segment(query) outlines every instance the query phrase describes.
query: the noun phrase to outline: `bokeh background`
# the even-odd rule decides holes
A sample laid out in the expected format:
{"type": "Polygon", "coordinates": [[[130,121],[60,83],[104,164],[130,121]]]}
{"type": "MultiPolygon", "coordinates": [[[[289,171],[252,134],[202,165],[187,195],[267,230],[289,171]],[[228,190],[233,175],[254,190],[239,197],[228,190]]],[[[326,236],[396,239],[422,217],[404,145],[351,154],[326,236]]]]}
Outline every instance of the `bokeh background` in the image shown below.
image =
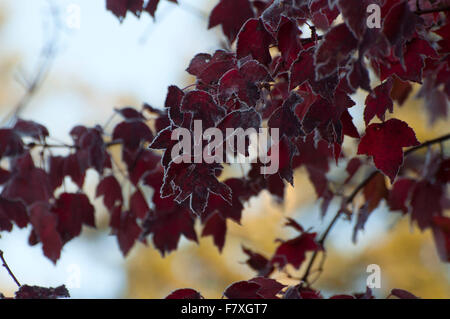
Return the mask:
{"type": "MultiPolygon", "coordinates": [[[[1,0],[0,5],[0,121],[7,117],[24,95],[26,86],[44,65],[42,83],[30,101],[20,111],[20,117],[37,121],[47,126],[51,135],[69,143],[69,130],[76,124],[92,125],[106,122],[116,106],[139,106],[145,101],[155,107],[162,107],[168,85],[174,84],[184,88],[194,80],[184,71],[192,57],[199,52],[211,53],[225,45],[219,28],[207,31],[207,16],[217,0],[180,0],[179,7],[162,0],[154,21],[147,13],[139,19],[129,13],[123,23],[105,9],[105,0],[1,0]],[[79,28],[73,20],[73,13],[79,12],[79,28]]],[[[295,176],[296,189],[288,187],[286,202],[280,206],[264,193],[246,205],[241,226],[228,222],[228,233],[224,250],[220,255],[211,238],[201,238],[198,244],[182,240],[177,251],[163,258],[151,245],[137,244],[125,260],[120,253],[115,237],[109,236],[107,227],[108,219],[100,200],[94,198],[96,174],[90,173],[84,188],[97,208],[97,230],[84,230],[83,235],[66,244],[56,267],[42,255],[41,246],[29,247],[27,241],[30,228],[1,234],[0,247],[19,280],[24,283],[45,286],[69,285],[71,295],[76,298],[162,298],[174,289],[188,287],[198,289],[206,298],[220,298],[223,289],[234,281],[249,279],[255,275],[245,264],[246,256],[242,253],[241,244],[269,256],[275,251],[275,238],[288,238],[293,234],[283,226],[286,217],[293,217],[306,228],[322,231],[334,214],[338,203],[332,203],[325,218],[321,219],[314,191],[303,170],[299,170],[295,176]]],[[[357,243],[352,243],[353,224],[343,220],[338,222],[327,242],[328,255],[324,267],[325,271],[315,285],[327,296],[337,293],[365,291],[368,264],[378,264],[381,268],[381,288],[373,291],[379,297],[385,297],[391,288],[403,288],[423,297],[450,298],[450,266],[439,261],[430,232],[421,233],[409,220],[387,210],[384,202],[371,216],[357,243]]],[[[426,140],[448,131],[450,122],[443,119],[431,128],[421,100],[415,98],[416,89],[402,108],[396,107],[393,115],[404,119],[416,132],[419,140],[426,140]]],[[[0,269],[0,291],[11,296],[16,287],[5,271],[0,269]]],[[[345,179],[345,162],[333,167],[331,174],[338,182],[345,179]]],[[[357,104],[351,111],[356,119],[361,118],[364,95],[355,94],[357,104]]],[[[354,153],[355,141],[348,137],[344,150],[354,153]]],[[[290,283],[284,274],[276,274],[281,281],[290,283]]]]}

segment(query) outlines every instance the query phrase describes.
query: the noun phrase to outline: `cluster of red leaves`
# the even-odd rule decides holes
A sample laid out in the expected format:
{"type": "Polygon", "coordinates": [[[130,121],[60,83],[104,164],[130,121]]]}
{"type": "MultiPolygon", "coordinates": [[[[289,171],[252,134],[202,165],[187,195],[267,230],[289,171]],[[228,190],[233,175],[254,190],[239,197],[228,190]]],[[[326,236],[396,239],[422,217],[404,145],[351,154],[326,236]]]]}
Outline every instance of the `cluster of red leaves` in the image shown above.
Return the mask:
{"type": "MultiPolygon", "coordinates": [[[[313,289],[300,286],[300,285],[287,287],[273,279],[262,277],[256,277],[247,281],[242,281],[236,282],[227,287],[223,293],[223,296],[229,299],[324,299],[323,295],[318,291],[313,289]]],[[[179,289],[174,291],[165,298],[167,299],[204,299],[200,292],[188,288],[186,289],[179,289]]],[[[351,295],[344,294],[331,296],[329,299],[375,299],[371,289],[367,288],[365,293],[355,293],[351,295]]],[[[418,297],[407,291],[400,289],[393,289],[387,298],[393,296],[399,299],[418,299],[418,297]]]]}
{"type": "MultiPolygon", "coordinates": [[[[420,145],[414,132],[404,121],[394,118],[386,119],[386,111],[393,112],[394,101],[401,105],[411,92],[411,82],[423,84],[419,95],[424,97],[431,122],[446,116],[450,94],[450,13],[417,14],[416,1],[396,0],[220,0],[210,15],[209,28],[220,25],[228,41],[236,44],[236,52],[218,50],[212,54],[200,53],[191,60],[186,72],[196,77],[196,83],[188,89],[169,86],[163,110],[145,104],[141,110],[127,108],[116,110],[123,119],[110,134],[99,126],[92,127],[76,126],[71,132],[73,143],[65,146],[71,151],[64,156],[52,156],[48,130],[36,122],[20,120],[12,127],[0,129],[0,156],[7,165],[0,170],[0,231],[11,231],[14,223],[21,228],[31,225],[30,244],[42,243],[44,254],[56,264],[65,243],[80,235],[83,225],[95,228],[95,209],[82,189],[87,170],[94,170],[100,175],[96,193],[110,214],[110,228],[125,256],[138,240],[145,242],[150,235],[155,247],[163,254],[176,249],[181,236],[198,241],[194,226],[197,218],[203,226],[201,236],[212,236],[215,244],[221,251],[225,242],[228,220],[239,224],[245,202],[266,190],[281,202],[284,197],[285,181],[293,185],[293,170],[302,167],[306,169],[325,213],[334,194],[326,175],[334,161],[348,159],[348,183],[356,171],[367,165],[369,156],[379,171],[364,187],[365,204],[358,210],[354,238],[383,198],[391,209],[408,213],[421,229],[432,228],[442,260],[450,260],[450,221],[442,212],[450,205],[445,191],[449,180],[449,158],[430,152],[426,161],[404,159],[404,148],[420,145]],[[194,131],[194,120],[202,120],[203,130],[210,128],[259,128],[265,126],[280,129],[279,154],[279,171],[271,175],[260,175],[261,163],[254,163],[248,173],[240,178],[221,179],[223,165],[192,162],[188,164],[174,162],[170,155],[176,142],[171,139],[172,132],[179,127],[194,131]],[[365,132],[358,132],[348,111],[356,104],[351,97],[359,88],[368,92],[364,109],[365,132]],[[377,4],[381,6],[382,28],[368,28],[366,21],[368,4],[377,4]],[[353,158],[341,152],[342,144],[348,138],[359,145],[357,154],[366,156],[353,158]],[[116,164],[111,158],[110,147],[121,146],[122,163],[116,164]],[[68,177],[80,189],[75,193],[64,192],[64,182],[68,177]],[[370,84],[369,69],[373,70],[381,82],[376,88],[370,84]],[[123,178],[132,185],[127,194],[121,184],[123,178]],[[145,197],[143,187],[153,189],[150,199],[145,197]],[[146,115],[150,113],[159,117],[150,123],[146,115]],[[392,188],[386,184],[385,175],[391,180],[392,188]],[[309,28],[312,37],[302,36],[309,28]]],[[[266,277],[275,269],[289,264],[298,269],[305,260],[305,252],[325,249],[315,239],[315,234],[303,231],[300,225],[291,220],[287,223],[300,233],[296,238],[282,241],[270,260],[247,249],[248,263],[261,277],[231,285],[223,295],[230,297],[274,297],[281,294],[290,298],[320,297],[320,293],[301,286],[281,292],[285,287],[266,277]]],[[[122,20],[129,10],[137,16],[145,10],[153,16],[159,0],[107,0],[107,8],[122,20]]],[[[445,2],[422,0],[421,9],[436,7],[445,2]]],[[[193,290],[182,290],[171,297],[201,296],[193,290]]],[[[369,293],[349,297],[371,297],[369,293]]]]}
{"type": "MultiPolygon", "coordinates": [[[[23,285],[19,289],[15,294],[15,299],[49,299],[68,298],[70,297],[69,293],[67,289],[64,285],[54,288],[46,288],[37,286],[33,286],[23,285]]],[[[5,297],[0,293],[0,299],[10,299],[5,297]]]]}

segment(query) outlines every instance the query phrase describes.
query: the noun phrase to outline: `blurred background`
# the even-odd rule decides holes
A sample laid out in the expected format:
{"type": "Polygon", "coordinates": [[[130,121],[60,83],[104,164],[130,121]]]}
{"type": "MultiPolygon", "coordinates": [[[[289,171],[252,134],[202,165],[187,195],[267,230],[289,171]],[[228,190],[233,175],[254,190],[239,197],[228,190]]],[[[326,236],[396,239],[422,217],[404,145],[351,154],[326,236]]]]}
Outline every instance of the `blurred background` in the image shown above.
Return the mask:
{"type": "MultiPolygon", "coordinates": [[[[25,94],[25,88],[38,74],[41,84],[27,105],[20,109],[20,116],[44,124],[52,136],[69,143],[69,131],[76,124],[92,125],[107,122],[115,107],[128,106],[140,107],[143,102],[162,108],[168,85],[175,84],[183,88],[194,81],[184,70],[193,56],[201,52],[211,53],[223,46],[224,38],[219,28],[207,30],[207,16],[217,0],[179,0],[179,7],[162,0],[154,20],[146,13],[139,19],[129,13],[123,23],[105,9],[105,0],[2,0],[0,4],[0,119],[7,117],[25,94]]],[[[275,239],[293,237],[291,231],[283,227],[285,217],[292,217],[306,227],[321,232],[335,213],[339,202],[333,202],[325,218],[321,220],[315,193],[304,171],[299,169],[295,176],[296,189],[288,187],[286,201],[281,206],[264,193],[250,201],[243,214],[242,226],[229,222],[225,247],[221,255],[209,237],[201,238],[198,245],[182,239],[178,250],[163,258],[152,246],[138,243],[125,260],[122,256],[115,238],[108,235],[106,214],[100,200],[94,198],[96,175],[89,175],[84,188],[97,208],[98,230],[84,230],[83,235],[66,244],[56,266],[43,256],[40,245],[29,247],[27,241],[30,229],[15,229],[10,233],[1,233],[0,246],[19,281],[32,285],[55,286],[66,283],[73,298],[163,298],[174,289],[189,287],[199,290],[207,298],[220,298],[223,290],[234,281],[247,280],[256,275],[245,264],[246,256],[242,253],[241,244],[270,257],[276,246],[275,239]]],[[[381,268],[381,288],[373,291],[379,297],[385,297],[392,288],[406,289],[421,297],[450,298],[450,266],[439,261],[430,231],[422,233],[398,214],[387,211],[384,202],[371,216],[356,245],[352,241],[353,223],[340,220],[327,240],[328,254],[322,275],[315,285],[326,296],[338,293],[365,291],[368,264],[378,264],[381,268]]],[[[442,120],[431,128],[420,99],[415,99],[416,89],[401,109],[396,107],[393,116],[401,117],[416,131],[419,141],[430,139],[448,131],[449,121],[442,120]]],[[[16,288],[6,271],[0,269],[0,292],[12,296],[16,288]]],[[[355,94],[357,104],[351,111],[361,129],[364,124],[360,119],[365,95],[355,94]]],[[[345,179],[345,162],[332,168],[332,174],[338,179],[345,179]]],[[[355,141],[348,137],[344,149],[354,154],[355,141]]],[[[289,283],[283,274],[276,274],[282,282],[289,283]]]]}

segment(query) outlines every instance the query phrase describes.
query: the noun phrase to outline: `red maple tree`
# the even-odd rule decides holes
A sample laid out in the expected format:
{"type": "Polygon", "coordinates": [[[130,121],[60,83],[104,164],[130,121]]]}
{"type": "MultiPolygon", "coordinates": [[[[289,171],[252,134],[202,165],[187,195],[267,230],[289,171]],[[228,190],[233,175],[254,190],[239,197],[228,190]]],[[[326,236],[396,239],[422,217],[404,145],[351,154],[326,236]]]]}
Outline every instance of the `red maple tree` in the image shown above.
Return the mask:
{"type": "MultiPolygon", "coordinates": [[[[0,169],[0,231],[12,231],[13,225],[23,228],[31,224],[30,245],[42,244],[44,255],[56,264],[65,243],[80,235],[83,226],[95,227],[95,209],[82,189],[87,170],[96,170],[100,177],[96,190],[110,214],[110,226],[125,257],[137,241],[147,242],[148,237],[163,255],[177,249],[180,236],[197,242],[194,224],[198,218],[203,226],[200,236],[212,236],[219,251],[225,246],[228,220],[239,223],[245,202],[265,190],[282,202],[286,182],[294,185],[293,170],[305,167],[325,214],[333,197],[341,197],[341,206],[324,232],[320,234],[306,230],[296,221],[288,219],[285,225],[297,231],[296,237],[281,242],[269,258],[244,247],[248,266],[255,270],[256,278],[231,284],[223,293],[229,298],[323,298],[314,288],[310,276],[315,259],[326,251],[326,239],[338,219],[344,216],[355,215],[354,239],[381,200],[385,198],[391,211],[400,211],[418,225],[421,230],[432,229],[441,261],[450,262],[450,218],[443,213],[449,206],[450,158],[430,146],[450,140],[450,133],[428,141],[419,141],[411,127],[401,119],[384,117],[394,109],[394,100],[400,106],[411,92],[412,83],[419,84],[431,122],[447,116],[450,93],[450,3],[445,0],[220,0],[209,17],[209,29],[220,25],[230,45],[237,49],[196,54],[186,71],[197,78],[195,84],[187,88],[169,87],[163,109],[144,104],[140,110],[127,107],[115,110],[123,119],[108,135],[102,126],[76,126],[70,132],[73,142],[69,146],[48,143],[49,132],[43,125],[18,118],[12,126],[0,128],[0,156],[8,165],[0,169]],[[205,128],[267,127],[280,129],[279,168],[275,174],[263,175],[259,171],[263,164],[253,163],[250,170],[240,178],[219,179],[224,165],[213,163],[176,163],[170,156],[175,143],[171,138],[173,131],[181,127],[192,132],[194,120],[201,120],[205,128]],[[275,270],[290,265],[297,269],[305,263],[307,269],[296,285],[287,287],[269,277],[275,270]],[[343,186],[344,192],[335,193],[327,178],[328,170],[339,160],[347,160],[349,177],[343,186]],[[365,131],[358,131],[349,112],[355,104],[351,97],[359,88],[366,92],[364,116],[365,131]],[[350,137],[358,143],[357,154],[344,154],[341,148],[343,140],[350,137]],[[347,184],[358,170],[373,167],[370,173],[354,188],[347,184]],[[379,9],[381,27],[369,27],[369,4],[379,9]],[[80,189],[75,193],[57,192],[67,175],[80,189]],[[111,159],[110,148],[120,143],[124,170],[111,159]],[[405,158],[429,147],[427,158],[414,161],[405,158]],[[353,213],[351,205],[358,196],[365,196],[364,204],[353,213]],[[67,156],[53,156],[50,150],[55,147],[68,148],[67,156]],[[133,187],[133,191],[126,195],[119,181],[124,177],[133,187]],[[142,184],[155,190],[151,198],[144,198],[142,184]],[[372,87],[369,70],[375,74],[380,84],[372,87]],[[39,150],[40,161],[35,161],[31,153],[39,150]],[[311,36],[303,36],[307,29],[311,36]]],[[[138,16],[146,12],[154,16],[159,0],[106,0],[106,7],[122,21],[129,12],[138,16]]],[[[69,296],[65,287],[47,288],[20,285],[0,252],[0,256],[7,270],[18,285],[17,298],[52,298],[69,296]]],[[[191,289],[179,289],[166,298],[202,298],[201,293],[191,289]]],[[[331,298],[374,298],[369,288],[364,294],[340,295],[331,298]]],[[[413,294],[394,288],[391,294],[400,298],[414,298],[413,294]]]]}

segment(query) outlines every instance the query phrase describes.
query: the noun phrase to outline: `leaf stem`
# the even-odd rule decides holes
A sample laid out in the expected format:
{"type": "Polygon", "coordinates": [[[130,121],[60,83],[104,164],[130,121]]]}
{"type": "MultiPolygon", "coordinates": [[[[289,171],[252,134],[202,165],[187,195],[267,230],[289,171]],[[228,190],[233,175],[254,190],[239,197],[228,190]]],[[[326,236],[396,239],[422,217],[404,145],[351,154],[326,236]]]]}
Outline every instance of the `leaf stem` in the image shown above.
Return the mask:
{"type": "MultiPolygon", "coordinates": [[[[440,137],[427,141],[417,146],[411,148],[404,152],[404,156],[407,156],[412,153],[428,146],[439,143],[439,144],[445,141],[450,139],[450,133],[440,137]]],[[[353,191],[345,201],[346,205],[350,204],[361,190],[380,172],[376,169],[362,181],[353,191]]],[[[323,246],[327,237],[342,214],[341,208],[335,215],[328,226],[325,231],[319,239],[317,243],[323,246]]],[[[312,269],[314,262],[318,255],[319,251],[314,251],[312,256],[302,277],[301,282],[308,283],[308,277],[312,269]]]]}
{"type": "Polygon", "coordinates": [[[9,267],[4,257],[3,252],[4,251],[0,250],[0,258],[3,264],[3,267],[5,267],[7,271],[19,288],[22,286],[15,276],[9,267]]]}

